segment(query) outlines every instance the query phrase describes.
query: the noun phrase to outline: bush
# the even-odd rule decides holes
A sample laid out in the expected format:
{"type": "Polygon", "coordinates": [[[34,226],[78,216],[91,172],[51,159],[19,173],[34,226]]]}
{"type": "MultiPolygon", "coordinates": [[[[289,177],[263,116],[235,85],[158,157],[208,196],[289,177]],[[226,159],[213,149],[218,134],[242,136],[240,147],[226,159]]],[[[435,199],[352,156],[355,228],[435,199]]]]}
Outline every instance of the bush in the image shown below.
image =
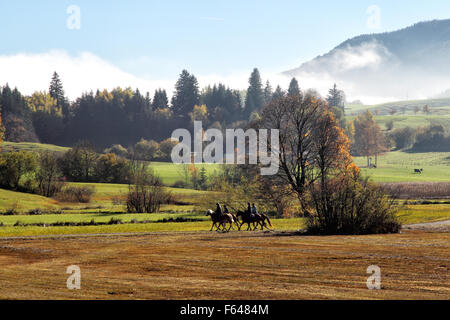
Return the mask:
{"type": "Polygon", "coordinates": [[[89,203],[93,194],[95,193],[95,188],[92,186],[66,186],[56,195],[56,199],[61,202],[76,203],[89,203]]]}
{"type": "Polygon", "coordinates": [[[141,164],[134,172],[134,184],[129,186],[129,191],[127,197],[127,212],[132,213],[154,213],[159,212],[161,205],[168,202],[171,198],[171,194],[166,191],[160,179],[149,170],[145,164],[141,164]]]}
{"type": "Polygon", "coordinates": [[[160,143],[160,155],[159,160],[164,161],[171,161],[171,156],[172,150],[177,144],[177,142],[170,139],[170,138],[165,140],[160,143]]]}
{"type": "Polygon", "coordinates": [[[30,152],[24,151],[19,151],[17,152],[12,152],[2,153],[0,156],[0,186],[6,189],[13,190],[27,191],[29,192],[32,190],[24,190],[23,186],[21,182],[25,176],[34,174],[37,168],[38,163],[36,158],[34,154],[30,152]]]}
{"type": "Polygon", "coordinates": [[[135,145],[134,150],[136,159],[150,161],[152,161],[159,157],[159,150],[160,146],[159,145],[156,141],[152,140],[148,141],[144,139],[142,139],[135,145]]]}
{"type": "Polygon", "coordinates": [[[106,183],[126,183],[129,181],[129,177],[130,173],[128,161],[122,158],[117,158],[116,154],[111,153],[100,156],[97,160],[95,165],[94,180],[95,182],[106,183]]]}
{"type": "Polygon", "coordinates": [[[124,158],[128,158],[129,156],[128,150],[121,145],[119,144],[118,144],[111,146],[111,147],[104,150],[104,152],[105,154],[112,153],[120,157],[124,158]]]}
{"type": "Polygon", "coordinates": [[[381,188],[365,180],[361,180],[359,174],[352,176],[349,173],[333,179],[326,182],[324,188],[318,184],[311,186],[311,203],[316,212],[309,216],[307,221],[308,231],[313,234],[373,234],[396,233],[400,230],[400,225],[396,217],[396,209],[392,200],[385,194],[381,188]]]}
{"type": "Polygon", "coordinates": [[[95,151],[93,146],[86,142],[82,142],[77,145],[73,148],[68,151],[63,155],[59,161],[59,165],[61,170],[63,174],[69,181],[78,182],[94,182],[95,171],[95,167],[98,159],[98,155],[95,151]]]}
{"type": "Polygon", "coordinates": [[[35,176],[36,184],[36,192],[41,195],[47,197],[52,197],[59,192],[60,192],[64,185],[65,184],[61,181],[61,173],[59,169],[57,156],[52,153],[48,152],[46,153],[41,153],[39,156],[39,167],[35,176]]]}
{"type": "Polygon", "coordinates": [[[174,188],[186,188],[187,186],[186,182],[182,180],[178,180],[171,186],[174,188]]]}
{"type": "Polygon", "coordinates": [[[400,129],[396,129],[391,132],[389,136],[390,139],[393,140],[396,149],[402,149],[410,147],[414,142],[416,132],[413,128],[407,127],[400,129]]]}

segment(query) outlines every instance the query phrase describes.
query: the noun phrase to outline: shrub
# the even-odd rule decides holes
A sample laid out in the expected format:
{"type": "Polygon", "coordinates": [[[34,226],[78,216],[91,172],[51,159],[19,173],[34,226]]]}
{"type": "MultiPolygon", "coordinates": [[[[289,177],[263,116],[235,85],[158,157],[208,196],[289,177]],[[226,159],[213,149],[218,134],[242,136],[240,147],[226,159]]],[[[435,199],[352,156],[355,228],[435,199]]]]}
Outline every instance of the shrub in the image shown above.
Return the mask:
{"type": "Polygon", "coordinates": [[[116,154],[110,153],[99,156],[97,160],[95,165],[94,180],[95,182],[106,183],[125,183],[129,181],[129,168],[128,161],[122,158],[117,158],[116,154]]]}
{"type": "Polygon", "coordinates": [[[397,149],[402,149],[410,147],[414,142],[416,132],[413,128],[407,127],[393,130],[388,137],[394,142],[396,150],[397,149]]]}
{"type": "Polygon", "coordinates": [[[160,146],[159,145],[156,141],[152,140],[148,141],[144,139],[141,139],[135,146],[134,148],[135,154],[136,159],[142,160],[151,161],[155,160],[158,156],[159,154],[159,150],[160,146]]]}
{"type": "Polygon", "coordinates": [[[52,197],[59,192],[60,192],[64,185],[64,184],[61,180],[61,173],[59,169],[57,156],[52,153],[49,152],[45,153],[41,153],[39,156],[39,167],[35,176],[37,186],[36,187],[36,192],[41,195],[47,197],[52,197]]]}
{"type": "Polygon", "coordinates": [[[307,221],[308,231],[314,234],[370,234],[395,233],[399,231],[400,225],[396,217],[396,208],[392,200],[385,194],[381,188],[365,180],[360,179],[359,174],[352,176],[349,173],[344,175],[327,181],[324,186],[317,184],[311,186],[310,191],[312,207],[315,209],[315,213],[309,216],[307,221]]]}
{"type": "Polygon", "coordinates": [[[57,201],[72,203],[89,203],[93,194],[95,193],[95,187],[91,186],[65,186],[56,196],[57,201]]]}
{"type": "Polygon", "coordinates": [[[134,175],[134,184],[129,186],[129,191],[127,197],[127,212],[132,213],[152,213],[159,212],[161,205],[168,202],[172,195],[166,191],[160,179],[150,171],[145,164],[140,164],[138,168],[135,168],[134,175]]]}
{"type": "Polygon", "coordinates": [[[104,150],[104,152],[105,154],[112,153],[120,157],[124,158],[128,158],[129,156],[128,150],[121,145],[119,144],[118,144],[111,146],[111,147],[104,150]]]}
{"type": "Polygon", "coordinates": [[[95,166],[97,162],[98,156],[94,149],[94,147],[87,142],[83,142],[78,144],[73,148],[64,154],[59,161],[59,165],[61,170],[63,174],[69,181],[78,182],[93,182],[95,174],[95,166]]]}
{"type": "Polygon", "coordinates": [[[159,160],[164,161],[171,161],[171,156],[172,150],[175,145],[177,145],[177,142],[169,138],[165,140],[160,143],[160,156],[159,160]]]}
{"type": "MultiPolygon", "coordinates": [[[[20,182],[24,176],[31,175],[36,171],[37,167],[37,161],[35,156],[33,153],[25,151],[20,151],[16,152],[12,152],[2,153],[0,156],[0,186],[6,189],[15,190],[19,190],[21,186],[20,182]]],[[[23,191],[32,191],[30,190],[20,190],[23,191]]]]}
{"type": "Polygon", "coordinates": [[[173,183],[172,187],[175,188],[185,188],[187,186],[185,181],[181,180],[178,180],[174,183],[173,183]]]}

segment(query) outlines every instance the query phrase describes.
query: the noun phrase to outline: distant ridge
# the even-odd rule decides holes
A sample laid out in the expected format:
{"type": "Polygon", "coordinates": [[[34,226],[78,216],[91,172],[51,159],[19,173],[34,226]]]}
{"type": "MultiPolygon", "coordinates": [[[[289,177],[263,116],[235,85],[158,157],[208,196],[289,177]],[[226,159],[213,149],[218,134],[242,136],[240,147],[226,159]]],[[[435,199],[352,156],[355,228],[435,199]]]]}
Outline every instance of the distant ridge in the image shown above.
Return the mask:
{"type": "Polygon", "coordinates": [[[327,53],[303,64],[297,68],[282,73],[288,76],[296,76],[300,78],[312,74],[317,76],[324,75],[355,89],[355,94],[366,95],[370,94],[377,95],[383,94],[390,97],[404,98],[409,94],[411,98],[425,98],[438,95],[450,88],[450,19],[420,22],[406,28],[391,32],[360,35],[345,41],[327,53]]]}

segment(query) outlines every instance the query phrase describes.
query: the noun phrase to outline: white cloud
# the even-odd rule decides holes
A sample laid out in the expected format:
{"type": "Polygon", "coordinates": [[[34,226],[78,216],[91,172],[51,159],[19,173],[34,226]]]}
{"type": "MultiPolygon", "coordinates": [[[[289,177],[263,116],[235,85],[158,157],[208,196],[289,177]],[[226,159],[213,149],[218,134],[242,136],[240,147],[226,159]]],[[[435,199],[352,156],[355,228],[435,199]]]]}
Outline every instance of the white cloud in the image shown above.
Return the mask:
{"type": "Polygon", "coordinates": [[[151,92],[158,87],[169,88],[173,87],[173,81],[159,81],[147,80],[125,72],[106,61],[89,52],[83,52],[75,56],[71,56],[65,51],[54,50],[46,53],[34,54],[23,53],[12,55],[6,55],[0,56],[0,84],[8,83],[12,87],[17,86],[22,93],[26,94],[30,94],[37,90],[48,90],[51,77],[54,71],[58,72],[63,82],[66,95],[71,99],[78,97],[84,92],[99,89],[106,89],[110,90],[118,86],[125,87],[139,88],[142,92],[149,91],[151,92]]]}
{"type": "MultiPolygon", "coordinates": [[[[334,83],[345,92],[348,100],[361,100],[367,104],[386,102],[397,100],[426,98],[441,93],[450,87],[450,77],[429,75],[419,70],[406,70],[396,66],[396,62],[385,48],[375,43],[367,43],[357,47],[347,47],[309,63],[293,72],[303,90],[312,88],[325,96],[334,83]]],[[[137,88],[143,93],[148,91],[152,94],[156,88],[166,89],[170,99],[180,70],[172,70],[173,78],[163,79],[150,75],[157,67],[156,62],[143,63],[147,60],[138,60],[144,64],[142,69],[149,69],[146,73],[141,72],[139,76],[132,74],[89,52],[83,52],[76,55],[71,55],[64,51],[54,50],[46,53],[32,54],[23,53],[11,55],[0,55],[0,86],[8,83],[12,87],[17,86],[22,93],[28,95],[36,91],[47,90],[54,70],[58,72],[62,79],[67,96],[73,100],[85,92],[107,89],[110,90],[118,86],[137,88]]],[[[244,70],[240,72],[232,72],[228,75],[218,74],[196,74],[201,88],[220,82],[234,89],[247,89],[249,76],[252,70],[244,70]]],[[[291,76],[268,72],[260,68],[263,86],[268,79],[274,89],[278,84],[284,89],[288,88],[291,76]]]]}
{"type": "MultiPolygon", "coordinates": [[[[11,55],[0,55],[0,86],[8,83],[12,87],[18,87],[21,92],[28,95],[36,91],[48,90],[51,77],[54,71],[58,72],[63,82],[66,95],[71,99],[75,99],[85,92],[107,89],[110,90],[118,86],[125,87],[138,88],[142,92],[150,91],[151,95],[156,88],[165,88],[170,97],[172,93],[176,79],[181,69],[177,73],[172,80],[151,78],[148,74],[152,74],[150,69],[145,76],[136,76],[121,69],[93,54],[88,52],[82,52],[77,55],[71,55],[62,50],[53,50],[45,53],[22,53],[11,55]]],[[[245,72],[226,75],[211,74],[207,75],[196,75],[199,82],[200,88],[220,82],[234,89],[246,89],[248,85],[248,80],[251,70],[246,70],[245,72]]],[[[287,89],[289,78],[274,74],[263,74],[264,83],[269,78],[273,86],[279,84],[287,89]]],[[[148,58],[142,58],[138,60],[148,67],[148,58]]]]}

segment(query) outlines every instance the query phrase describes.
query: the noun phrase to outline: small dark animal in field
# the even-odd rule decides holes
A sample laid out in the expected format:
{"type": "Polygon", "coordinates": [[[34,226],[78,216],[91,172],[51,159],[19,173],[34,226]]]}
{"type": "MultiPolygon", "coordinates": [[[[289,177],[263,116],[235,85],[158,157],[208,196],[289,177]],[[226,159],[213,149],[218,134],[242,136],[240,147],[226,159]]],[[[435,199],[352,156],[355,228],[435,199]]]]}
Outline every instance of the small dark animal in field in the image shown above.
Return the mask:
{"type": "Polygon", "coordinates": [[[414,169],[414,173],[419,173],[419,174],[423,173],[423,169],[422,168],[420,169],[414,169]]]}

